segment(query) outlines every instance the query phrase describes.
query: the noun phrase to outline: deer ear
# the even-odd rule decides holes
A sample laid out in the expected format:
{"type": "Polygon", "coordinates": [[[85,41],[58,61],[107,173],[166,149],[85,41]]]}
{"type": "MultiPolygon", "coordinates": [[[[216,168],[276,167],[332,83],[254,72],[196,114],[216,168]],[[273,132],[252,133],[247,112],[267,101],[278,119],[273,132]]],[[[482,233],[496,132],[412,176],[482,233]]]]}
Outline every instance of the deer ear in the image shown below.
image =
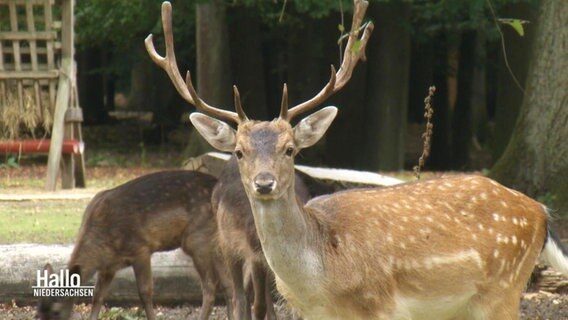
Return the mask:
{"type": "Polygon", "coordinates": [[[326,107],[301,120],[294,128],[294,138],[297,148],[306,148],[311,146],[320,140],[327,130],[336,116],[338,109],[335,107],[326,107]]]}
{"type": "Polygon", "coordinates": [[[236,144],[236,131],[227,124],[219,120],[200,113],[192,113],[190,116],[190,120],[199,133],[215,148],[221,151],[230,152],[234,151],[236,144]]]}

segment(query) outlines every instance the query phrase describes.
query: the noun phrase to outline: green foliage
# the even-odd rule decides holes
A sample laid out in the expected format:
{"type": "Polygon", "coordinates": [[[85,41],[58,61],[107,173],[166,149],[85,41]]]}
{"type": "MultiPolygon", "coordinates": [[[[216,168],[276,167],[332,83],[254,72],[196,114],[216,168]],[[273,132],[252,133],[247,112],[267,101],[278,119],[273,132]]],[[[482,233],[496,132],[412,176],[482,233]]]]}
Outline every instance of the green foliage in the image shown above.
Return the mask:
{"type": "Polygon", "coordinates": [[[262,16],[276,18],[280,16],[282,9],[285,5],[284,20],[288,16],[298,14],[307,15],[312,18],[322,18],[327,16],[333,12],[348,11],[352,10],[353,4],[352,0],[304,0],[300,1],[288,0],[269,1],[257,0],[237,0],[233,2],[236,5],[243,5],[258,10],[262,16]]]}
{"type": "MultiPolygon", "coordinates": [[[[164,48],[162,36],[161,13],[160,8],[162,1],[156,0],[91,0],[87,1],[78,1],[75,12],[76,22],[76,43],[78,51],[90,48],[104,48],[110,51],[111,61],[106,69],[94,71],[119,74],[128,79],[128,73],[134,61],[148,58],[145,50],[143,41],[149,33],[154,34],[154,41],[158,51],[163,52],[164,48]]],[[[176,46],[176,54],[180,57],[190,56],[194,58],[195,26],[195,3],[191,1],[171,1],[174,8],[173,13],[173,29],[176,46]]]]}
{"type": "MultiPolygon", "coordinates": [[[[479,0],[457,1],[442,0],[438,1],[422,0],[411,1],[412,5],[412,23],[415,36],[425,39],[440,32],[449,31],[485,30],[490,39],[495,39],[498,35],[495,28],[489,5],[493,6],[498,17],[500,11],[508,5],[523,2],[536,7],[540,0],[479,0]]],[[[506,19],[512,22],[513,19],[506,19]]]]}
{"type": "Polygon", "coordinates": [[[76,11],[76,18],[77,44],[79,49],[90,46],[107,43],[120,48],[127,48],[137,39],[143,34],[154,28],[158,15],[160,6],[158,1],[143,0],[139,1],[117,0],[92,0],[90,1],[78,1],[76,11]]]}
{"type": "Polygon", "coordinates": [[[521,37],[524,36],[524,29],[523,24],[529,22],[527,21],[526,21],[518,19],[498,19],[498,20],[500,23],[508,25],[512,27],[521,37]]]}
{"type": "Polygon", "coordinates": [[[554,203],[557,201],[557,197],[556,195],[549,192],[547,192],[543,194],[536,197],[537,201],[546,205],[549,207],[554,207],[554,203]]]}
{"type": "Polygon", "coordinates": [[[18,158],[15,156],[9,156],[4,163],[0,163],[0,169],[13,168],[19,168],[18,158]]]}
{"type": "Polygon", "coordinates": [[[126,309],[115,307],[113,307],[104,311],[101,315],[101,319],[106,320],[128,320],[145,319],[144,312],[140,309],[136,308],[130,309],[126,309]]]}

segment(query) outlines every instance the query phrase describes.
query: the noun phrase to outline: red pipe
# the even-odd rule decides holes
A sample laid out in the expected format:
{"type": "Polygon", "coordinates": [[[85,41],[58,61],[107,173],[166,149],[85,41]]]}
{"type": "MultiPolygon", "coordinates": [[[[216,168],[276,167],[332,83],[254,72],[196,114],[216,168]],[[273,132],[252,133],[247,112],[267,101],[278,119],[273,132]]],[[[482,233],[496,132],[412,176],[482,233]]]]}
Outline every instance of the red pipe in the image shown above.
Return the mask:
{"type": "MultiPolygon", "coordinates": [[[[45,154],[49,153],[49,151],[51,140],[47,139],[41,140],[8,140],[4,141],[0,140],[0,153],[38,153],[45,154]]],[[[63,140],[62,154],[82,154],[84,150],[84,143],[80,141],[76,140],[63,140]]]]}

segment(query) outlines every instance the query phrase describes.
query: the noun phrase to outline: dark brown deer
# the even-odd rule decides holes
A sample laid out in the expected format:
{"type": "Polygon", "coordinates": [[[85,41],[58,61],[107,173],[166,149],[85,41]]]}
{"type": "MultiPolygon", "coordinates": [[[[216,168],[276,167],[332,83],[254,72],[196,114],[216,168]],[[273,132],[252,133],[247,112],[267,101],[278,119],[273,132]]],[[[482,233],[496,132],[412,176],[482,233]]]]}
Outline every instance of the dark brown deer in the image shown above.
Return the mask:
{"type": "MultiPolygon", "coordinates": [[[[239,174],[237,161],[235,157],[231,157],[220,176],[217,184],[214,189],[212,199],[212,208],[216,215],[220,248],[227,264],[233,283],[233,307],[235,319],[251,319],[251,312],[245,288],[245,277],[243,277],[243,270],[245,266],[249,269],[252,282],[254,295],[253,310],[253,319],[276,319],[272,296],[274,287],[274,277],[266,262],[256,230],[251,208],[239,174]]],[[[302,179],[297,176],[295,189],[298,196],[298,201],[303,204],[309,200],[309,192],[302,179]]]]}
{"type": "Polygon", "coordinates": [[[166,3],[161,7],[167,48],[166,58],[159,57],[148,37],[146,43],[153,60],[166,70],[182,96],[202,111],[237,124],[237,131],[225,122],[200,113],[194,113],[189,117],[202,136],[218,150],[234,153],[237,158],[241,179],[251,206],[257,231],[267,263],[274,273],[279,292],[307,319],[518,319],[520,298],[538,256],[542,254],[553,267],[568,275],[568,255],[551,232],[547,208],[534,200],[485,177],[464,175],[418,182],[380,189],[357,189],[315,198],[303,206],[298,203],[294,187],[294,156],[302,149],[312,146],[324,135],[338,112],[334,107],[324,108],[303,119],[294,127],[290,124],[293,118],[318,106],[347,82],[356,63],[362,56],[372,26],[360,27],[367,5],[365,1],[355,0],[353,23],[341,67],[337,73],[333,69],[330,81],[315,97],[288,110],[285,91],[279,118],[272,121],[251,121],[246,116],[236,98],[236,112],[231,112],[208,105],[199,98],[193,87],[189,76],[183,81],[176,66],[171,35],[171,6],[166,3]]]}
{"type": "MultiPolygon", "coordinates": [[[[152,301],[153,282],[151,272],[151,255],[155,252],[172,250],[181,247],[192,259],[201,279],[203,297],[201,313],[198,319],[208,319],[214,303],[217,286],[223,287],[228,307],[231,308],[232,291],[228,273],[217,248],[216,237],[217,228],[210,202],[212,190],[217,181],[214,177],[200,172],[180,170],[174,170],[150,174],[135,179],[113,189],[98,193],[86,208],[76,243],[67,266],[71,274],[79,274],[84,284],[97,273],[92,310],[90,316],[91,320],[97,319],[105,298],[109,292],[110,285],[117,271],[129,266],[133,267],[139,294],[148,319],[155,319],[152,301]]],[[[72,311],[73,300],[58,302],[52,299],[40,302],[37,316],[41,319],[69,319],[72,311]]]]}

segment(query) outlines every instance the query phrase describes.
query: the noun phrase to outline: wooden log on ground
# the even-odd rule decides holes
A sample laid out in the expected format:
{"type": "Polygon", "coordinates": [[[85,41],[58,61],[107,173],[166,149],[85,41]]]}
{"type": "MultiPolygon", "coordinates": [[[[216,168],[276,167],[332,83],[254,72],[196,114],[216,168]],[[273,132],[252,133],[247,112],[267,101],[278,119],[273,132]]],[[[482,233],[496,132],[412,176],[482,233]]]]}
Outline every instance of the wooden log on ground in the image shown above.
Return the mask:
{"type": "Polygon", "coordinates": [[[544,291],[554,293],[561,293],[565,294],[568,293],[568,279],[558,272],[547,266],[542,264],[538,264],[535,269],[531,278],[531,282],[528,288],[532,291],[544,291]]]}
{"type": "MultiPolygon", "coordinates": [[[[0,270],[0,303],[10,303],[14,301],[19,305],[35,304],[37,300],[33,295],[32,286],[36,285],[37,270],[41,271],[46,263],[51,263],[56,271],[65,267],[74,246],[63,245],[15,244],[15,245],[0,245],[0,270]]],[[[159,304],[179,304],[184,303],[201,304],[201,290],[199,277],[190,258],[180,250],[175,251],[156,253],[152,256],[152,270],[154,282],[154,301],[159,304]]],[[[118,272],[112,284],[111,294],[105,301],[111,304],[138,304],[139,300],[132,268],[127,268],[118,272]]],[[[83,302],[90,302],[90,298],[77,300],[83,302]]],[[[94,285],[93,278],[89,285],[94,285]]]]}
{"type": "MultiPolygon", "coordinates": [[[[402,180],[372,172],[342,169],[314,167],[299,165],[295,165],[295,168],[305,181],[313,195],[317,195],[357,187],[366,187],[389,186],[395,185],[403,182],[402,180]]],[[[184,168],[190,170],[194,170],[208,173],[216,177],[220,175],[226,163],[230,157],[228,154],[216,152],[210,152],[203,155],[190,159],[184,164],[184,168]]]]}

